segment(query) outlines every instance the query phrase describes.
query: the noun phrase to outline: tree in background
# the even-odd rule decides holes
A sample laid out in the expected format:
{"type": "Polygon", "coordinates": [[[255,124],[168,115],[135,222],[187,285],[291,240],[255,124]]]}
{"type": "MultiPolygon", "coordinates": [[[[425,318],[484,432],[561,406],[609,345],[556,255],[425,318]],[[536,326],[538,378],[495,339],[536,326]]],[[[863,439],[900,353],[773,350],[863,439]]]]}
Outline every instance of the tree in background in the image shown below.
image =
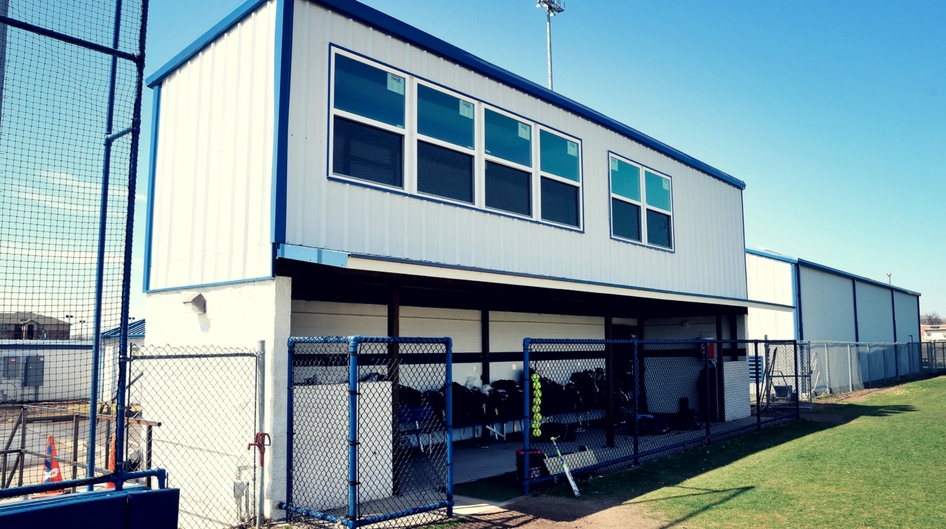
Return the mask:
{"type": "Polygon", "coordinates": [[[932,311],[921,316],[921,325],[939,325],[943,323],[943,319],[936,311],[932,311]]]}

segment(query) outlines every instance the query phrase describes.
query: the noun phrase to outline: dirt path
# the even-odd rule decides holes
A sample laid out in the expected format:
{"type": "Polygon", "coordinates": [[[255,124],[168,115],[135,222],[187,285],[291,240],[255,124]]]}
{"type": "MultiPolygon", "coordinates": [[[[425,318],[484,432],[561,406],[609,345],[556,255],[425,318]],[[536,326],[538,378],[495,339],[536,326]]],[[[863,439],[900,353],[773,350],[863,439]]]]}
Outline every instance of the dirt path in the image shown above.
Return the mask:
{"type": "Polygon", "coordinates": [[[463,529],[504,529],[508,528],[541,529],[630,528],[655,529],[665,526],[665,521],[661,515],[638,505],[616,505],[612,502],[583,499],[579,501],[567,498],[544,496],[533,496],[517,499],[482,513],[462,516],[459,527],[463,529]]]}

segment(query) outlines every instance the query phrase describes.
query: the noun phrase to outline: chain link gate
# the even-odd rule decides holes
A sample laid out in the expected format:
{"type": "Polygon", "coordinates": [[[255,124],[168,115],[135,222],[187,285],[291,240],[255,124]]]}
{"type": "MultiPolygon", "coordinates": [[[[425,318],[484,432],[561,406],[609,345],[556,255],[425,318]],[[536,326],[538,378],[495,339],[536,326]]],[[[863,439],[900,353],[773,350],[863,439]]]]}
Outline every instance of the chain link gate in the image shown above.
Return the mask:
{"type": "Polygon", "coordinates": [[[796,410],[802,406],[810,408],[812,404],[811,351],[808,344],[791,341],[783,342],[760,342],[757,346],[757,354],[763,358],[764,372],[761,382],[760,401],[761,410],[771,412],[782,409],[796,410]]]}
{"type": "Polygon", "coordinates": [[[129,387],[129,414],[157,425],[146,430],[130,424],[126,436],[129,458],[142,467],[160,467],[167,470],[168,485],[180,489],[179,525],[182,529],[239,526],[255,521],[258,498],[256,452],[246,450],[258,428],[259,390],[262,386],[260,371],[263,359],[262,352],[215,347],[147,347],[133,349],[128,361],[129,387]]]}
{"type": "Polygon", "coordinates": [[[323,522],[339,523],[352,528],[410,516],[411,523],[424,524],[452,515],[452,359],[450,339],[412,338],[317,337],[289,339],[289,439],[287,499],[278,506],[291,515],[298,514],[323,522]]]}

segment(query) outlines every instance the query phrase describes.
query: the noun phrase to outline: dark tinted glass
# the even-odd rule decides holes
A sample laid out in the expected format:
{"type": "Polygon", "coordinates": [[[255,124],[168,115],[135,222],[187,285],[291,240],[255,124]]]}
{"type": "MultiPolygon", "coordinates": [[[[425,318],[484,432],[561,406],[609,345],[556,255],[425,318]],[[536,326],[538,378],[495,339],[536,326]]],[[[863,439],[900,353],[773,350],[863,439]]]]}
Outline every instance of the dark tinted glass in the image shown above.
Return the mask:
{"type": "Polygon", "coordinates": [[[335,108],[357,114],[361,116],[404,128],[405,103],[405,78],[379,69],[341,55],[335,55],[334,104],[335,108]]]}
{"type": "Polygon", "coordinates": [[[550,221],[578,227],[579,208],[578,203],[579,196],[578,187],[546,178],[541,178],[541,202],[542,206],[541,213],[543,219],[550,221]]]}
{"type": "Polygon", "coordinates": [[[647,210],[647,242],[650,244],[671,248],[671,242],[672,238],[671,229],[671,220],[670,216],[651,210],[647,210]]]}
{"type": "Polygon", "coordinates": [[[403,187],[403,151],[402,147],[403,137],[399,134],[388,132],[336,116],[334,123],[333,168],[334,173],[398,187],[403,187]]]}
{"type": "Polygon", "coordinates": [[[526,166],[532,167],[531,157],[532,153],[531,142],[531,125],[519,121],[499,113],[486,109],[485,114],[485,152],[493,156],[526,166]]]}
{"type": "Polygon", "coordinates": [[[417,163],[418,191],[420,192],[472,203],[473,199],[473,157],[469,155],[427,143],[418,141],[417,150],[417,163]]]}
{"type": "Polygon", "coordinates": [[[417,107],[418,121],[417,126],[418,133],[471,149],[474,147],[474,105],[470,103],[423,85],[417,85],[417,107]]]}
{"type": "Polygon", "coordinates": [[[541,170],[576,182],[580,182],[579,169],[579,153],[578,144],[552,133],[541,129],[540,134],[541,166],[541,170]]]}
{"type": "Polygon", "coordinates": [[[486,206],[492,208],[503,210],[524,215],[531,215],[531,174],[491,162],[486,162],[486,206]]]}
{"type": "Polygon", "coordinates": [[[640,207],[636,205],[612,198],[612,210],[613,232],[614,236],[636,241],[641,241],[640,211],[640,207]]]}

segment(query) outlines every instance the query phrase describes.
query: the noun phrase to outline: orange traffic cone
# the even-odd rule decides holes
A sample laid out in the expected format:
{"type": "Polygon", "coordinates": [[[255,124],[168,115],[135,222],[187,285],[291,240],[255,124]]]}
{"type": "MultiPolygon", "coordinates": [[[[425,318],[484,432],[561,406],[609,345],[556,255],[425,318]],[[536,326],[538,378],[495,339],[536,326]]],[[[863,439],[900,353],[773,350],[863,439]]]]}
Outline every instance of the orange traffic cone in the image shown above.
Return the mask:
{"type": "MultiPolygon", "coordinates": [[[[46,456],[44,465],[43,484],[62,482],[63,480],[58,460],[58,456],[53,435],[48,433],[47,439],[46,456]]],[[[62,489],[49,491],[36,496],[53,495],[64,493],[62,489]]]]}
{"type": "MultiPolygon", "coordinates": [[[[116,463],[115,459],[116,443],[116,435],[110,435],[110,448],[107,469],[111,472],[109,473],[114,473],[116,463]]],[[[114,489],[115,487],[114,482],[106,482],[105,487],[107,489],[114,489]]]]}

